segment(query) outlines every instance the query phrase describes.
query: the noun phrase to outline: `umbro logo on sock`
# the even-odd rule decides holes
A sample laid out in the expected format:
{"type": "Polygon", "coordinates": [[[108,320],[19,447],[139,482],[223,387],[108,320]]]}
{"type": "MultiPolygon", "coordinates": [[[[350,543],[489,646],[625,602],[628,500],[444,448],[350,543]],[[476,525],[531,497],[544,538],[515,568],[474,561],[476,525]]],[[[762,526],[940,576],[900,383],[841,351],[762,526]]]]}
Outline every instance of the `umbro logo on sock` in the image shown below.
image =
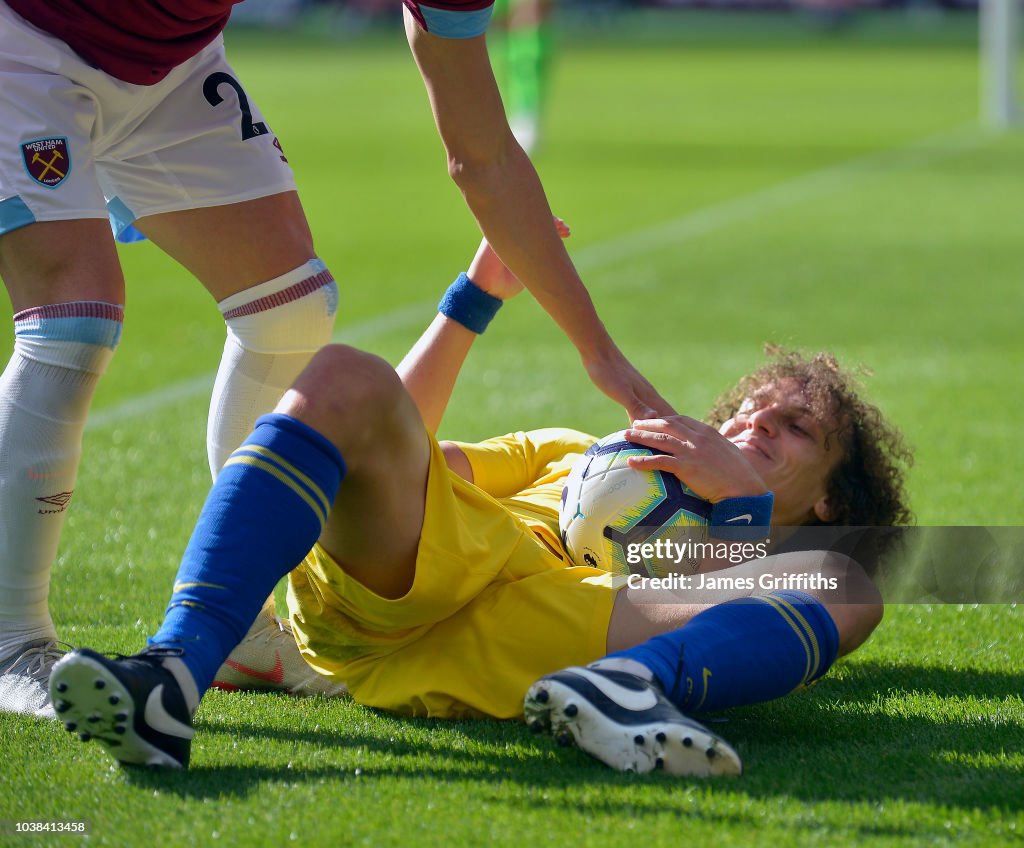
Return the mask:
{"type": "Polygon", "coordinates": [[[38,514],[50,514],[61,513],[65,511],[73,495],[73,491],[66,491],[54,495],[42,497],[37,497],[35,500],[58,507],[55,509],[39,509],[38,514]]]}

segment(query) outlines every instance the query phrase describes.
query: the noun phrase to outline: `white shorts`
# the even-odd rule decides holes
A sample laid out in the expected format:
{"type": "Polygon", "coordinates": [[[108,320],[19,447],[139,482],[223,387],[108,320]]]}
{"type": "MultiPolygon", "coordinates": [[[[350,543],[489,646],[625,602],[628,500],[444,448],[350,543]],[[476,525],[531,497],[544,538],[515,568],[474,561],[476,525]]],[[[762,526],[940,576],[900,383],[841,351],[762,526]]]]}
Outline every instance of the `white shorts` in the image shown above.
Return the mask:
{"type": "Polygon", "coordinates": [[[295,189],[294,177],[278,141],[254,103],[245,95],[225,57],[222,37],[153,86],[127,84],[87,64],[63,42],[30,25],[0,1],[0,195],[0,235],[36,221],[109,217],[118,236],[137,218],[154,214],[240,202],[295,189]]]}

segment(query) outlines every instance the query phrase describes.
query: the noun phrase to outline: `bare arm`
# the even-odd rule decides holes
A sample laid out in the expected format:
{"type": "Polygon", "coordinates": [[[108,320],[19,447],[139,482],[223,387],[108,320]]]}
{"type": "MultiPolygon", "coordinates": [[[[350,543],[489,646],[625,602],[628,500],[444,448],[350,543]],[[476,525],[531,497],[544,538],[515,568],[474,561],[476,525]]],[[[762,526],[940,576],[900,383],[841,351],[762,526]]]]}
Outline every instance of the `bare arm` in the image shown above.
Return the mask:
{"type": "Polygon", "coordinates": [[[477,335],[445,315],[439,313],[398,366],[397,371],[406,389],[412,397],[429,432],[436,433],[451,395],[457,377],[477,335]]]}
{"type": "MultiPolygon", "coordinates": [[[[439,313],[396,369],[404,385],[416,404],[428,430],[433,433],[438,429],[460,371],[477,335],[456,321],[439,313]]],[[[507,268],[485,239],[480,245],[468,269],[468,276],[478,288],[503,301],[515,296],[524,286],[507,268]]],[[[557,236],[568,237],[570,229],[558,218],[553,228],[549,219],[547,225],[557,236]]]]}
{"type": "Polygon", "coordinates": [[[535,169],[510,132],[491,68],[483,35],[467,39],[440,38],[424,31],[406,9],[406,34],[428,92],[438,130],[447,151],[450,172],[487,239],[514,274],[521,280],[577,347],[589,376],[602,391],[625,407],[631,418],[642,418],[671,413],[671,407],[618,349],[599,318],[590,297],[562,244],[549,226],[551,212],[535,169]]]}

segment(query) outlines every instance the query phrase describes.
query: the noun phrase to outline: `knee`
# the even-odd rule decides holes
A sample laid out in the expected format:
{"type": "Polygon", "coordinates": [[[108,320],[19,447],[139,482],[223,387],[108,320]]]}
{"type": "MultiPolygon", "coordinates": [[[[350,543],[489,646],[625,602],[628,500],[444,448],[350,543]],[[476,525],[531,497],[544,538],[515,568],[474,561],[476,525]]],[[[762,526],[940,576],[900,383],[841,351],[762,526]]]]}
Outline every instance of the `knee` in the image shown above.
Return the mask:
{"type": "Polygon", "coordinates": [[[823,576],[832,579],[837,591],[829,592],[825,605],[836,626],[839,636],[839,656],[846,655],[864,643],[882,620],[884,609],[880,592],[860,565],[854,560],[846,556],[832,553],[822,568],[823,576]]]}
{"type": "Polygon", "coordinates": [[[338,303],[338,286],[320,259],[311,259],[303,265],[285,274],[243,290],[220,301],[217,305],[226,320],[229,338],[249,353],[277,355],[303,354],[310,356],[330,341],[338,303]]]}
{"type": "Polygon", "coordinates": [[[883,614],[883,607],[882,603],[866,604],[854,604],[850,603],[836,608],[829,607],[829,612],[835,622],[839,635],[839,655],[842,656],[850,653],[863,644],[882,620],[883,614]]]}
{"type": "Polygon", "coordinates": [[[319,350],[283,398],[276,410],[298,418],[330,438],[345,451],[367,447],[374,441],[389,439],[394,422],[401,417],[402,406],[410,401],[394,368],[382,358],[348,346],[331,344],[319,350]]]}
{"type": "Polygon", "coordinates": [[[329,416],[362,417],[372,420],[394,406],[397,397],[404,392],[400,379],[392,366],[382,358],[346,345],[331,344],[321,348],[296,380],[295,388],[308,398],[306,404],[329,416]]]}

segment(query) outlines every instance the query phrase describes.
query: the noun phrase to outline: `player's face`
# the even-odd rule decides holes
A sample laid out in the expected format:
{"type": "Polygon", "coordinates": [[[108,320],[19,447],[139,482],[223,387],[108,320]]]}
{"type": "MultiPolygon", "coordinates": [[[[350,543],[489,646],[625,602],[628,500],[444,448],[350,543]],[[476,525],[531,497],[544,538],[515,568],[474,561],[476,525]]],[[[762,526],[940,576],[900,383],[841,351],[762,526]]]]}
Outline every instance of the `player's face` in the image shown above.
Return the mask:
{"type": "Polygon", "coordinates": [[[724,423],[719,431],[739,448],[775,495],[773,523],[784,527],[807,523],[816,517],[827,522],[829,518],[826,482],[841,453],[835,438],[827,439],[828,434],[836,429],[835,422],[817,419],[810,409],[799,382],[793,380],[782,380],[776,385],[768,386],[743,402],[735,416],[724,423]]]}

